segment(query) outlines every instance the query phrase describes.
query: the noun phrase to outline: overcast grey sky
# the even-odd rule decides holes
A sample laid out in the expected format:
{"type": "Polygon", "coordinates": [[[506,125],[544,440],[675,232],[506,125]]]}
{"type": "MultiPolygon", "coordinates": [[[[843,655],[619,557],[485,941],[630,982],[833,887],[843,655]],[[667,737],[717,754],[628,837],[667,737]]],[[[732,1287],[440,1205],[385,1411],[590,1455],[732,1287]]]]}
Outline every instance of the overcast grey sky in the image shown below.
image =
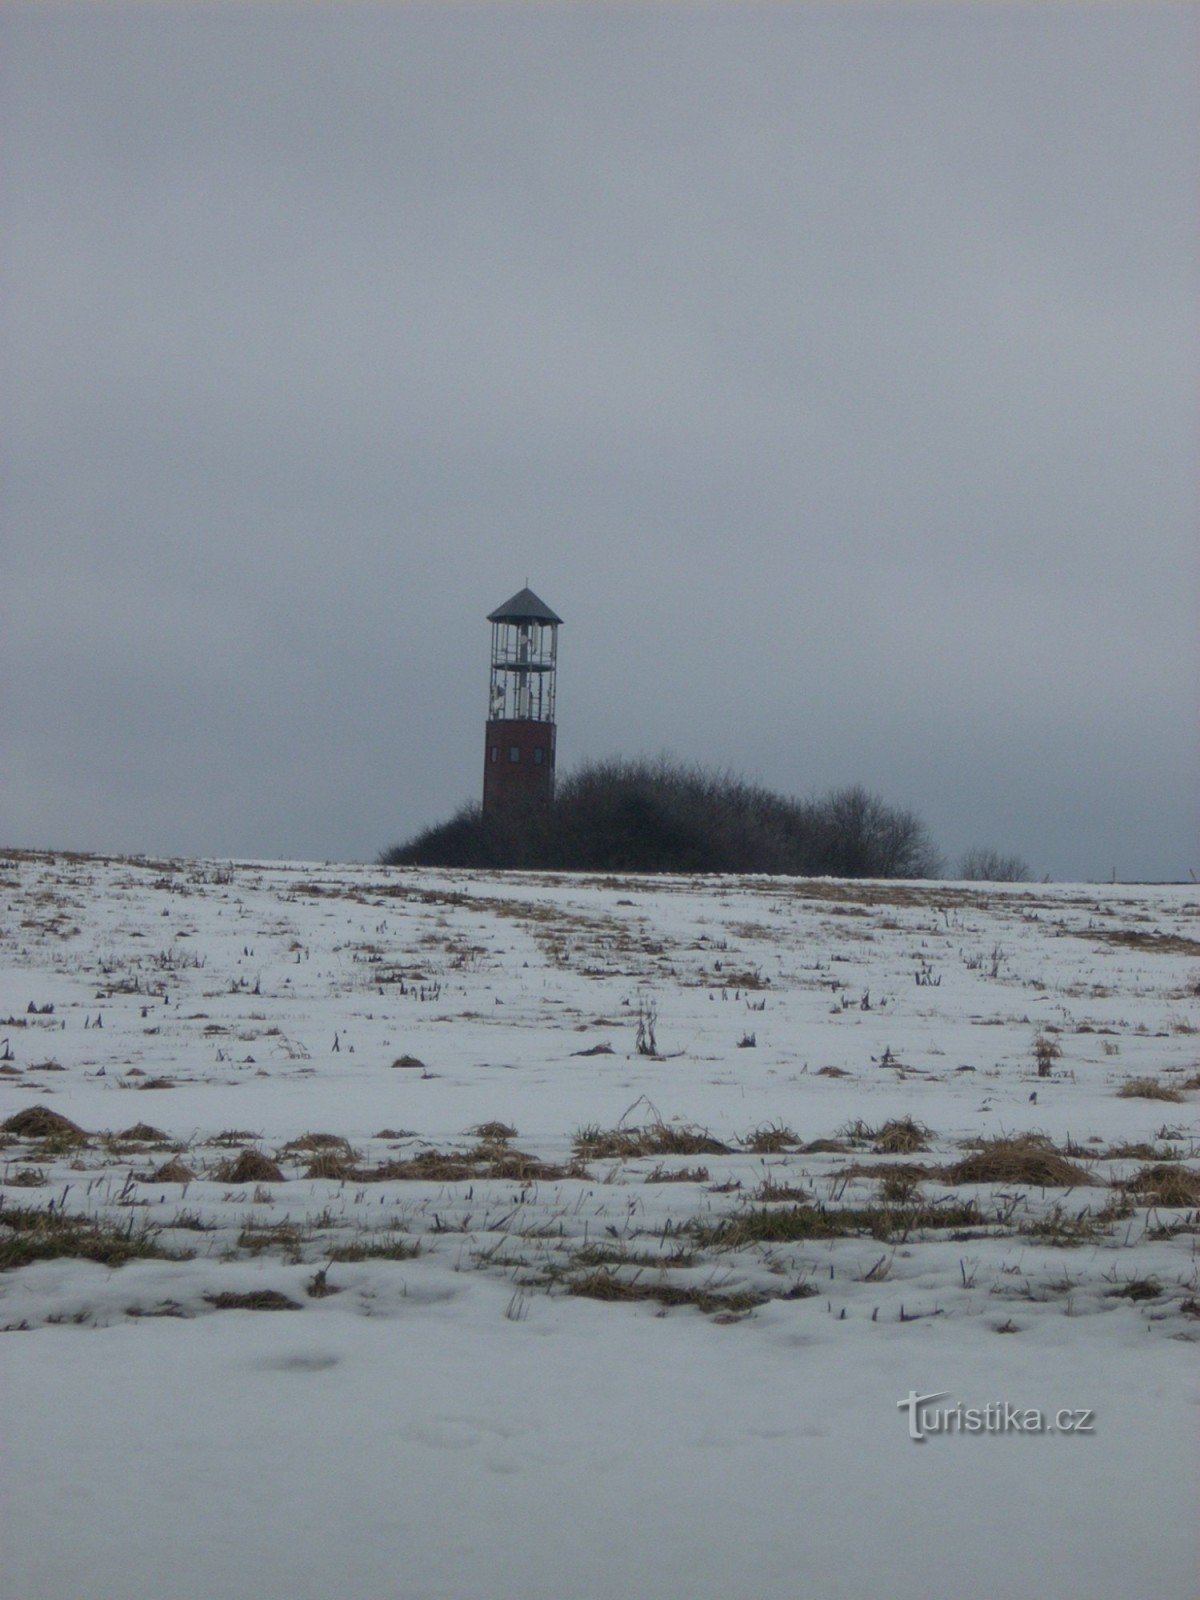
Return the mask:
{"type": "Polygon", "coordinates": [[[1199,10],[1172,5],[269,5],[4,7],[2,125],[4,800],[0,844],[362,860],[480,790],[490,610],[527,581],[560,615],[559,768],[593,755],[674,752],[801,794],[858,781],[921,813],[950,856],[977,842],[1017,851],[1053,877],[1182,876],[1197,868],[1197,671],[1199,10]]]}

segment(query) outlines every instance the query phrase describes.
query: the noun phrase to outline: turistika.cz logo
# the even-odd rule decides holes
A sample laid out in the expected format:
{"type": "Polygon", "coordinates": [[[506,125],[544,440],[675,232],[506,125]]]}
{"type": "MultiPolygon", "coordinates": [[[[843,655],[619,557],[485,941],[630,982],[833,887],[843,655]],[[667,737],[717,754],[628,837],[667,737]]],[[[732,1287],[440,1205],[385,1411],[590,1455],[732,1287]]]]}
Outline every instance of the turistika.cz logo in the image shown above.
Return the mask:
{"type": "Polygon", "coordinates": [[[937,1402],[950,1399],[949,1391],[921,1394],[910,1390],[905,1398],[897,1402],[898,1409],[908,1412],[909,1437],[915,1442],[923,1442],[932,1434],[1094,1434],[1094,1410],[1078,1408],[1065,1408],[1050,1412],[1014,1405],[1007,1402],[991,1402],[981,1407],[967,1407],[959,1403],[940,1407],[937,1402]]]}

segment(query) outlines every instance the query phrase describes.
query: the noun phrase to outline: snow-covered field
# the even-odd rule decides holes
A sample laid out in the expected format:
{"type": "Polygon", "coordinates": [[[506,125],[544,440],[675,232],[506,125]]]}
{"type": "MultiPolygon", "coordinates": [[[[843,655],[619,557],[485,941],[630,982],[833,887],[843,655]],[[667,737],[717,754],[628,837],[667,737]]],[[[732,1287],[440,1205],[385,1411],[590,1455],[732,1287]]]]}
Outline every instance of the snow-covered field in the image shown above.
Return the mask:
{"type": "Polygon", "coordinates": [[[1195,1597],[1200,1229],[1200,935],[1195,887],[925,885],[792,880],[592,878],[279,864],[130,860],[9,852],[0,863],[0,1314],[3,1393],[1,1593],[10,1600],[95,1596],[584,1600],[736,1596],[1195,1597]],[[951,1413],[990,1406],[981,1429],[910,1439],[910,1392],[951,1413]],[[1030,1407],[1058,1426],[1031,1432],[1030,1407]]]}

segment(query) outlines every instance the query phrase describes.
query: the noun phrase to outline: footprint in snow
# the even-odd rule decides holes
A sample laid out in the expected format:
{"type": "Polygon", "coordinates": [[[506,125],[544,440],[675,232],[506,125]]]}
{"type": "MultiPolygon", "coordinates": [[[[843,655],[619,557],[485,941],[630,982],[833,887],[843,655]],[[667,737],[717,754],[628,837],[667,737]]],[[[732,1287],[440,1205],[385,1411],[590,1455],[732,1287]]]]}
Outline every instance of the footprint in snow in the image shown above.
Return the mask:
{"type": "Polygon", "coordinates": [[[414,1442],[424,1444],[432,1448],[454,1450],[469,1448],[482,1443],[513,1438],[520,1430],[464,1417],[445,1416],[426,1419],[402,1430],[403,1436],[414,1442]]]}
{"type": "Polygon", "coordinates": [[[256,1364],[261,1370],[307,1372],[323,1371],[337,1365],[340,1358],[332,1354],[317,1352],[308,1352],[268,1358],[256,1364]]]}

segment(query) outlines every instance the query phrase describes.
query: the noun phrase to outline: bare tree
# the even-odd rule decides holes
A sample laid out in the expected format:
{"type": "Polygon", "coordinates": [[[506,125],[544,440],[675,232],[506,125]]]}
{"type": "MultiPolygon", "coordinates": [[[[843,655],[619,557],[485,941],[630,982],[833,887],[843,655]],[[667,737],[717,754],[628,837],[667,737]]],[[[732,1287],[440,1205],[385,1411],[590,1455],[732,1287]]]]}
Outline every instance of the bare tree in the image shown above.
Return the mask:
{"type": "Polygon", "coordinates": [[[924,824],[913,812],[893,807],[858,785],[835,792],[813,807],[822,839],[825,872],[847,877],[935,877],[941,872],[941,859],[924,824]]]}
{"type": "Polygon", "coordinates": [[[1022,858],[1014,854],[1006,855],[994,849],[976,846],[966,851],[960,860],[958,875],[960,879],[967,881],[1006,882],[1020,882],[1031,881],[1032,875],[1029,866],[1022,858]]]}

